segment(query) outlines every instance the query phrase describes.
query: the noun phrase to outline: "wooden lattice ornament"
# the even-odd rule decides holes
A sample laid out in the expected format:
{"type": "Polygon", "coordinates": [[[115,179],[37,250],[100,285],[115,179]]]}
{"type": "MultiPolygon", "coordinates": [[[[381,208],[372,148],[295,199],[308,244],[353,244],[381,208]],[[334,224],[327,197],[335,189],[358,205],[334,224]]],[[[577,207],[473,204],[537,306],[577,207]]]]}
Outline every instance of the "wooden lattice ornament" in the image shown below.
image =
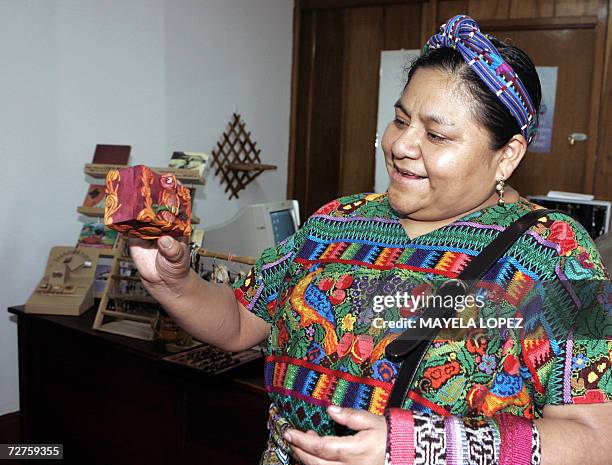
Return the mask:
{"type": "Polygon", "coordinates": [[[212,152],[212,161],[211,166],[215,168],[215,175],[220,175],[222,184],[225,184],[225,193],[230,192],[229,199],[238,198],[238,193],[264,171],[276,169],[275,165],[261,164],[260,151],[257,147],[257,143],[251,139],[251,133],[245,129],[245,124],[239,114],[234,113],[226,131],[218,142],[216,147],[212,152]]]}

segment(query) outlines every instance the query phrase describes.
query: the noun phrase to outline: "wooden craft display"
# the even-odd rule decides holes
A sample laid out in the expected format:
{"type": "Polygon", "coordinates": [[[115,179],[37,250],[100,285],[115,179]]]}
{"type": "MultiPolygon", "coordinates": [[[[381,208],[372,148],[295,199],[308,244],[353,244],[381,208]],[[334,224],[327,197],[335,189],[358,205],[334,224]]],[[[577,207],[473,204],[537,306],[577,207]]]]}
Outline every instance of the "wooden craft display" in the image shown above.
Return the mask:
{"type": "MultiPolygon", "coordinates": [[[[146,294],[143,287],[138,293],[126,292],[125,288],[132,288],[141,286],[139,277],[137,273],[131,274],[122,273],[122,269],[130,268],[133,261],[128,255],[127,246],[127,240],[126,236],[120,236],[117,251],[121,251],[114,258],[104,292],[99,304],[96,316],[94,320],[93,329],[131,337],[144,340],[151,340],[155,339],[156,322],[160,313],[156,311],[159,307],[155,300],[146,294]],[[149,310],[138,312],[126,312],[125,308],[130,306],[149,310]]],[[[235,256],[231,254],[212,251],[198,248],[195,252],[197,256],[208,257],[252,266],[256,260],[252,257],[235,256]]],[[[132,264],[131,269],[135,270],[132,264]]]]}
{"type": "MultiPolygon", "coordinates": [[[[160,306],[144,289],[132,260],[129,256],[127,237],[121,234],[111,255],[112,260],[93,324],[93,329],[144,340],[153,340],[165,333],[160,329],[160,306]]],[[[225,178],[233,188],[233,195],[237,198],[237,192],[264,170],[277,168],[275,166],[261,164],[256,144],[250,141],[250,133],[245,131],[239,115],[234,115],[234,121],[228,134],[224,134],[224,143],[218,144],[217,156],[223,152],[223,166],[226,173],[225,178]]],[[[132,187],[132,197],[138,197],[137,207],[131,213],[124,216],[117,216],[120,212],[113,203],[118,199],[110,199],[110,213],[105,218],[112,225],[138,220],[138,213],[133,213],[146,203],[164,205],[164,201],[159,201],[159,192],[152,192],[147,196],[140,196],[141,185],[132,187]]],[[[84,173],[94,178],[108,177],[111,195],[118,185],[112,180],[129,168],[123,165],[106,165],[86,164],[84,173]]],[[[197,170],[189,170],[173,168],[150,168],[150,177],[157,179],[162,177],[157,173],[171,173],[180,181],[196,184],[203,184],[202,173],[197,170]]],[[[197,247],[192,250],[196,257],[207,257],[252,266],[256,260],[252,257],[246,257],[202,249],[197,247]]],[[[102,216],[104,209],[83,206],[78,208],[79,213],[90,216],[102,216]]],[[[201,245],[202,239],[197,240],[195,236],[191,239],[201,245]]],[[[138,227],[136,223],[131,223],[130,228],[138,227]]],[[[192,217],[191,223],[196,223],[198,219],[192,217]]],[[[108,194],[105,206],[108,207],[108,194]]],[[[213,162],[216,155],[213,151],[213,162]]]]}
{"type": "Polygon", "coordinates": [[[94,302],[93,287],[94,283],[96,266],[101,255],[113,255],[113,250],[82,247],[72,247],[58,246],[51,249],[44,275],[33,292],[25,305],[25,312],[29,313],[78,316],[93,306],[94,302]]]}
{"type": "Polygon", "coordinates": [[[229,199],[238,198],[238,193],[264,171],[277,169],[277,165],[262,164],[260,157],[261,150],[257,148],[257,143],[251,139],[251,133],[246,131],[244,123],[239,114],[234,113],[228,126],[228,130],[222,134],[221,140],[217,142],[217,146],[212,152],[212,161],[211,166],[215,167],[215,175],[220,175],[222,184],[226,184],[225,191],[230,193],[229,199]]]}
{"type": "Polygon", "coordinates": [[[119,252],[114,257],[104,291],[98,307],[97,313],[93,325],[93,329],[144,340],[154,340],[154,333],[152,325],[158,314],[157,309],[158,305],[155,300],[143,291],[137,293],[132,289],[136,286],[141,286],[139,276],[125,273],[132,261],[128,254],[126,237],[120,235],[118,247],[119,252]]]}

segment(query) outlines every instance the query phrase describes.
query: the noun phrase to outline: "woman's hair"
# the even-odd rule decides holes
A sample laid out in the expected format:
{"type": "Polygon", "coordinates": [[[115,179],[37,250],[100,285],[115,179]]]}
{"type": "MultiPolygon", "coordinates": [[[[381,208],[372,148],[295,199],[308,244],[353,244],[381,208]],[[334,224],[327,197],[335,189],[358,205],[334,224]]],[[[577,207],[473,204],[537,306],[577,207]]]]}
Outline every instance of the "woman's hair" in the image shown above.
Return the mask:
{"type": "MultiPolygon", "coordinates": [[[[421,68],[432,68],[441,70],[459,78],[475,102],[472,109],[473,114],[477,122],[487,129],[490,135],[492,149],[497,150],[504,146],[514,134],[522,134],[518,123],[507,108],[466,63],[460,53],[453,49],[444,47],[432,50],[416,59],[409,68],[406,85],[407,87],[416,71],[421,68]]],[[[497,49],[500,55],[512,68],[518,75],[532,100],[537,113],[539,113],[541,98],[541,85],[534,64],[524,51],[514,46],[508,45],[490,36],[489,39],[497,49]]]]}

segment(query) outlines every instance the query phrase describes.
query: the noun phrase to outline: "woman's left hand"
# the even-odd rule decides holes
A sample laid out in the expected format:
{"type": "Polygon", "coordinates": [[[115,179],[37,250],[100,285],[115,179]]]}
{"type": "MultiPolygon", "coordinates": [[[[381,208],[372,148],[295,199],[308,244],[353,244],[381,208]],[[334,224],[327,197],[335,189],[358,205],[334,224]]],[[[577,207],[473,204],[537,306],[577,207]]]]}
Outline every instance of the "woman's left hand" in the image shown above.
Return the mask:
{"type": "Polygon", "coordinates": [[[285,439],[292,447],[293,455],[305,465],[384,465],[385,461],[387,430],[386,419],[382,416],[376,415],[364,410],[351,409],[351,408],[328,407],[329,416],[337,423],[356,431],[355,435],[342,437],[336,436],[320,436],[311,430],[305,433],[295,429],[288,429],[285,433],[285,439]]]}

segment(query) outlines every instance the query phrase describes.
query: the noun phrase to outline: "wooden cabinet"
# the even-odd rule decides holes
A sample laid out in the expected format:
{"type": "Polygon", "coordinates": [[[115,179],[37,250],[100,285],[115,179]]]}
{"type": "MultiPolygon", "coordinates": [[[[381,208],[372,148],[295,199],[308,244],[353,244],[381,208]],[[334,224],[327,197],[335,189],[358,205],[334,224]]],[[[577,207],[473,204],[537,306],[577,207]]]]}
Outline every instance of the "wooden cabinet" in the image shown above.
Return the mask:
{"type": "Polygon", "coordinates": [[[165,354],[152,343],[94,331],[91,327],[95,311],[90,311],[79,317],[51,316],[24,314],[21,308],[10,308],[18,317],[21,443],[63,443],[65,463],[110,465],[163,464],[169,465],[205,463],[243,465],[257,463],[267,439],[266,425],[269,401],[263,389],[263,362],[237,369],[230,377],[215,378],[186,367],[171,364],[161,359],[165,354]]]}
{"type": "Polygon", "coordinates": [[[594,193],[599,198],[612,199],[612,168],[608,152],[612,146],[612,115],[608,109],[612,93],[610,56],[612,44],[608,13],[612,0],[308,0],[296,0],[294,23],[294,52],[288,197],[298,199],[304,217],[326,202],[341,195],[373,190],[380,58],[382,50],[419,49],[447,18],[459,13],[467,13],[479,21],[483,30],[514,41],[532,56],[536,65],[559,66],[553,145],[551,154],[530,154],[511,181],[523,195],[544,193],[552,189],[594,193]],[[571,132],[585,132],[590,138],[584,143],[569,146],[566,139],[571,132]]]}

